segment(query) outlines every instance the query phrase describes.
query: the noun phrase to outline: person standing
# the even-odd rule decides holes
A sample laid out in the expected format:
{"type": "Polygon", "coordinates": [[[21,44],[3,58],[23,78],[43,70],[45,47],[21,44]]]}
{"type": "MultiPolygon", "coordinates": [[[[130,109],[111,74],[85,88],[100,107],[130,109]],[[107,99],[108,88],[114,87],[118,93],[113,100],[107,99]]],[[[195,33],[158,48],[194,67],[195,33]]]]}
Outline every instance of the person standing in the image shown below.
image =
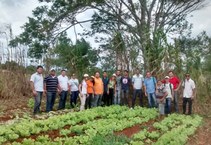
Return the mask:
{"type": "Polygon", "coordinates": [[[146,74],[146,78],[144,80],[144,84],[145,96],[149,97],[148,98],[148,104],[150,108],[155,107],[157,107],[157,104],[155,96],[156,86],[157,81],[156,81],[155,77],[153,77],[151,76],[151,72],[148,71],[146,74]]]}
{"type": "Polygon", "coordinates": [[[134,108],[136,99],[137,94],[138,95],[140,100],[140,104],[139,104],[142,108],[143,106],[143,96],[142,92],[143,94],[142,89],[144,79],[142,74],[141,76],[139,69],[136,69],[136,73],[133,77],[132,79],[133,89],[133,93],[132,104],[132,108],[134,108]]]}
{"type": "Polygon", "coordinates": [[[46,112],[49,112],[53,110],[53,107],[55,102],[57,91],[57,90],[61,91],[61,87],[60,89],[58,78],[56,77],[56,73],[54,69],[53,68],[50,72],[50,73],[44,80],[44,89],[47,94],[46,108],[46,112]]]}
{"type": "Polygon", "coordinates": [[[173,71],[169,71],[169,72],[168,74],[170,78],[169,81],[172,85],[173,83],[173,88],[174,94],[173,99],[175,111],[178,113],[179,112],[178,101],[178,91],[181,85],[181,81],[174,75],[173,71]]]}
{"type": "Polygon", "coordinates": [[[116,91],[115,89],[116,93],[115,91],[114,102],[115,105],[120,105],[121,93],[121,81],[122,75],[121,77],[121,72],[122,71],[118,70],[116,72],[116,91]]]}
{"type": "Polygon", "coordinates": [[[75,74],[72,74],[72,76],[70,80],[69,79],[70,93],[71,91],[70,100],[70,104],[71,108],[75,108],[73,107],[77,104],[77,100],[79,93],[79,89],[78,91],[79,86],[79,82],[78,79],[77,79],[75,74]]]}
{"type": "Polygon", "coordinates": [[[84,74],[83,79],[80,85],[79,84],[79,89],[80,95],[79,95],[81,103],[80,107],[80,111],[84,110],[85,109],[85,105],[87,94],[87,83],[86,83],[88,79],[88,74],[84,74]]]}
{"type": "Polygon", "coordinates": [[[37,66],[36,73],[32,74],[30,79],[30,83],[31,87],[35,102],[34,103],[34,109],[33,114],[36,115],[38,113],[40,113],[40,109],[42,97],[44,89],[43,81],[43,77],[42,72],[43,74],[43,67],[41,66],[37,66]]]}
{"type": "Polygon", "coordinates": [[[61,91],[59,95],[60,95],[59,106],[58,105],[58,110],[65,109],[66,100],[69,88],[69,84],[68,81],[69,81],[67,76],[66,75],[66,70],[62,70],[61,73],[62,74],[58,76],[59,85],[61,89],[61,91]]]}
{"type": "Polygon", "coordinates": [[[85,105],[85,109],[90,108],[91,108],[92,102],[92,100],[94,96],[94,87],[93,89],[94,83],[94,76],[91,76],[87,81],[87,96],[85,105]]]}
{"type": "Polygon", "coordinates": [[[131,78],[130,80],[128,72],[126,69],[124,72],[124,75],[121,79],[121,87],[122,91],[121,98],[121,105],[127,105],[129,108],[129,90],[131,82],[131,78]]]}
{"type": "Polygon", "coordinates": [[[165,89],[164,87],[166,94],[167,92],[165,107],[165,114],[170,114],[171,112],[171,102],[172,102],[174,98],[173,99],[174,93],[173,88],[173,84],[170,83],[169,80],[170,77],[168,76],[165,77],[165,84],[164,85],[165,89]]]}
{"type": "Polygon", "coordinates": [[[165,109],[166,97],[168,94],[165,89],[165,87],[163,83],[161,83],[163,82],[159,80],[158,82],[157,80],[157,82],[156,97],[158,105],[158,109],[160,113],[160,115],[165,115],[165,109]]]}
{"type": "Polygon", "coordinates": [[[191,115],[192,113],[192,102],[196,95],[196,91],[195,87],[196,89],[195,82],[190,78],[190,74],[188,73],[186,73],[185,77],[186,75],[186,77],[182,85],[183,87],[183,114],[187,113],[186,112],[186,106],[188,102],[188,114],[191,115]]]}
{"type": "Polygon", "coordinates": [[[114,96],[115,96],[116,84],[116,74],[113,74],[109,81],[108,86],[108,90],[107,88],[108,92],[107,90],[108,95],[108,99],[107,100],[106,105],[109,106],[113,104],[114,96]]]}
{"type": "Polygon", "coordinates": [[[107,76],[107,72],[105,70],[103,73],[103,78],[102,79],[104,88],[103,89],[104,91],[103,92],[102,101],[104,105],[106,105],[106,101],[107,103],[109,99],[108,96],[108,92],[107,94],[108,90],[108,86],[109,80],[107,76]]]}
{"type": "Polygon", "coordinates": [[[100,106],[102,105],[101,101],[102,103],[102,97],[104,90],[103,92],[103,88],[104,88],[102,79],[100,78],[100,74],[101,73],[97,72],[95,74],[94,83],[95,81],[94,86],[94,96],[92,106],[95,107],[100,106]]]}

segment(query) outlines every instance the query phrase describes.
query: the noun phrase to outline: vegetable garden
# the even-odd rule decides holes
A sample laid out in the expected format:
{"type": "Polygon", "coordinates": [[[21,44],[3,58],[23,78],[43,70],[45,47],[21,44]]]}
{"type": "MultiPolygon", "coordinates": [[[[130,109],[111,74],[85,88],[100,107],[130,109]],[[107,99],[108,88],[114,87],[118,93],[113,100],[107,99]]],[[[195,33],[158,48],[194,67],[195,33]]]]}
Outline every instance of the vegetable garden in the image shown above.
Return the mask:
{"type": "Polygon", "coordinates": [[[138,107],[131,109],[127,107],[115,106],[109,107],[99,107],[79,112],[72,112],[64,114],[51,116],[46,119],[42,119],[38,120],[25,117],[12,124],[0,126],[0,144],[10,144],[17,145],[21,144],[28,145],[63,145],[61,144],[70,145],[75,145],[79,144],[88,145],[99,145],[103,144],[107,145],[110,144],[119,145],[123,144],[134,145],[148,144],[163,145],[171,144],[172,145],[185,144],[190,136],[194,134],[197,128],[202,123],[202,119],[199,115],[188,116],[177,114],[173,114],[166,117],[160,117],[156,109],[150,109],[138,107]],[[124,135],[123,130],[139,125],[139,130],[135,133],[128,137],[124,135]]]}

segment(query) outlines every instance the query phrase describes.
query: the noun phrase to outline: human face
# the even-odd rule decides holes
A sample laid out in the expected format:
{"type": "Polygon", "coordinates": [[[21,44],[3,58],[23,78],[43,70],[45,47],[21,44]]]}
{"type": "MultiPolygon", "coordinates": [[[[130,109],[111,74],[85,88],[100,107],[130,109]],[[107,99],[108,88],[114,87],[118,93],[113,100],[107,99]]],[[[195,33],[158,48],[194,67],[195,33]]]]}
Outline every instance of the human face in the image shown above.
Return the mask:
{"type": "Polygon", "coordinates": [[[37,69],[37,73],[42,74],[43,70],[44,69],[40,67],[40,68],[37,69]]]}
{"type": "Polygon", "coordinates": [[[169,83],[169,79],[167,78],[165,78],[165,82],[168,83],[169,83]]]}
{"type": "Polygon", "coordinates": [[[128,76],[128,72],[126,70],[124,73],[124,76],[128,76]]]}
{"type": "Polygon", "coordinates": [[[139,75],[140,73],[141,72],[137,69],[136,71],[136,75],[139,75]]]}
{"type": "Polygon", "coordinates": [[[173,72],[169,72],[169,77],[173,77],[174,76],[173,72]]]}
{"type": "Polygon", "coordinates": [[[51,76],[55,76],[56,74],[56,72],[54,71],[52,71],[50,72],[51,76]]]}
{"type": "Polygon", "coordinates": [[[118,71],[116,73],[117,76],[120,76],[120,73],[122,72],[118,71]]]}
{"type": "Polygon", "coordinates": [[[103,77],[107,77],[107,72],[104,72],[103,75],[103,77]]]}
{"type": "Polygon", "coordinates": [[[100,76],[99,72],[96,72],[95,75],[96,78],[99,78],[100,76]]]}
{"type": "Polygon", "coordinates": [[[186,74],[186,79],[189,80],[190,79],[190,75],[188,74],[186,74]]]}
{"type": "Polygon", "coordinates": [[[161,80],[160,82],[159,80],[157,84],[159,85],[157,86],[159,86],[163,85],[162,84],[161,80]]]}
{"type": "Polygon", "coordinates": [[[72,78],[75,79],[76,78],[75,74],[72,74],[72,78]]]}
{"type": "Polygon", "coordinates": [[[66,74],[66,71],[62,71],[61,74],[63,76],[67,75],[66,74]]]}
{"type": "Polygon", "coordinates": [[[149,72],[147,72],[146,75],[147,78],[150,78],[151,77],[151,73],[149,72]]]}

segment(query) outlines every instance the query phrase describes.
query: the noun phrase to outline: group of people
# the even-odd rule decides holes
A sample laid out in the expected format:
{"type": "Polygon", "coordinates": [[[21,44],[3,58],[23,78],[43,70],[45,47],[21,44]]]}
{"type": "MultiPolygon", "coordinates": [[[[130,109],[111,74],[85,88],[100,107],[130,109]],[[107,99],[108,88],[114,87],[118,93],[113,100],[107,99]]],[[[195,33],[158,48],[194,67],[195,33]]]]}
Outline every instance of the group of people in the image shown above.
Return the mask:
{"type": "Polygon", "coordinates": [[[99,106],[120,105],[125,105],[130,106],[129,95],[131,90],[133,90],[132,103],[131,109],[135,107],[136,97],[138,96],[140,100],[139,105],[143,107],[143,97],[147,95],[148,101],[148,105],[150,108],[154,107],[158,107],[160,114],[167,114],[171,113],[171,103],[173,100],[176,113],[179,111],[178,106],[178,91],[182,85],[183,87],[183,113],[186,114],[186,108],[187,102],[189,105],[188,114],[192,114],[192,101],[195,95],[195,85],[194,81],[190,78],[190,74],[186,74],[186,78],[182,83],[174,74],[171,70],[168,75],[162,80],[157,81],[155,77],[154,78],[148,70],[145,77],[141,74],[139,69],[137,69],[134,75],[130,79],[128,70],[124,70],[123,76],[120,70],[118,70],[109,78],[105,70],[101,79],[100,72],[96,72],[93,77],[88,75],[84,73],[82,81],[79,82],[74,73],[69,80],[66,74],[66,70],[62,70],[60,75],[57,77],[54,69],[52,69],[47,77],[43,78],[43,67],[38,65],[36,73],[32,74],[30,81],[33,94],[35,99],[34,110],[34,114],[40,113],[40,107],[43,94],[46,94],[47,98],[46,103],[46,112],[52,111],[55,101],[58,92],[59,95],[59,103],[58,110],[65,109],[65,106],[68,95],[70,92],[70,104],[73,108],[77,103],[77,98],[80,97],[80,110],[99,106]]]}

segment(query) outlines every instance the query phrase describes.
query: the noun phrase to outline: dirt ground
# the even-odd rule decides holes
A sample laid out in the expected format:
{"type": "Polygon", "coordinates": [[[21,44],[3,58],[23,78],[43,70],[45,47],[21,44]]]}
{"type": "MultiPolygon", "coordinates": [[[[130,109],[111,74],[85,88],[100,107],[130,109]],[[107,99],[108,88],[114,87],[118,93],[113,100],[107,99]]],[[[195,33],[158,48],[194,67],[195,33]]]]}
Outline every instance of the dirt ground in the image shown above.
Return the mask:
{"type": "MultiPolygon", "coordinates": [[[[26,98],[19,99],[7,100],[0,100],[0,105],[1,103],[0,110],[0,123],[2,124],[17,117],[21,117],[25,114],[32,114],[32,108],[29,108],[28,105],[27,106],[29,98],[24,97],[26,98]]],[[[187,143],[187,145],[211,145],[211,118],[204,116],[203,124],[199,127],[194,135],[190,137],[187,143]]],[[[140,125],[136,125],[130,128],[124,129],[124,130],[120,132],[117,132],[114,134],[118,135],[122,134],[128,136],[126,137],[130,137],[134,134],[138,132],[143,128],[140,127],[144,125],[142,123],[142,125],[138,124],[140,125]]],[[[152,127],[153,122],[158,121],[163,119],[164,118],[159,118],[156,120],[151,120],[147,123],[145,125],[148,129],[153,131],[153,125],[152,127]]],[[[57,136],[59,136],[58,131],[52,131],[47,133],[50,137],[54,138],[57,136]]],[[[36,138],[36,136],[32,136],[31,138],[36,138]]],[[[42,104],[43,106],[45,105],[43,104],[42,104]]]]}

